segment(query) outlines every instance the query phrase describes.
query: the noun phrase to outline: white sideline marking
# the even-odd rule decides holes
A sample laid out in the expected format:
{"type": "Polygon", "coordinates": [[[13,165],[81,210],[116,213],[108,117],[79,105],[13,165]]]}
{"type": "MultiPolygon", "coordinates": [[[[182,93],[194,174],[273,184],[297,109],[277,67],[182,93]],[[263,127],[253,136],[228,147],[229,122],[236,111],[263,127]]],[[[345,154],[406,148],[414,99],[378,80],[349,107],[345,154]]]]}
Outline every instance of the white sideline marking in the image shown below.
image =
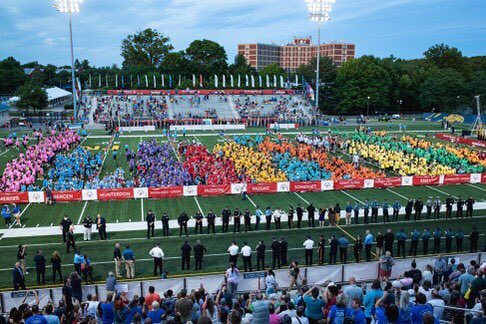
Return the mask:
{"type": "Polygon", "coordinates": [[[399,196],[407,201],[409,200],[409,198],[403,195],[388,188],[386,188],[386,190],[398,196],[399,196]]]}
{"type": "Polygon", "coordinates": [[[449,193],[443,191],[434,187],[430,186],[426,186],[426,187],[442,194],[447,196],[451,196],[455,198],[459,198],[458,197],[449,193]]]}
{"type": "Polygon", "coordinates": [[[486,189],[476,186],[472,184],[466,184],[469,186],[484,192],[486,192],[486,189]]]}
{"type": "Polygon", "coordinates": [[[80,224],[84,213],[87,205],[88,203],[88,201],[86,201],[80,214],[77,224],[78,225],[80,224]]]}
{"type": "Polygon", "coordinates": [[[310,205],[310,202],[305,199],[300,195],[296,192],[294,192],[294,194],[306,203],[310,205]]]}
{"type": "Polygon", "coordinates": [[[340,190],[340,192],[355,200],[356,201],[357,201],[362,204],[363,204],[365,203],[352,195],[343,190],[340,190]]]}

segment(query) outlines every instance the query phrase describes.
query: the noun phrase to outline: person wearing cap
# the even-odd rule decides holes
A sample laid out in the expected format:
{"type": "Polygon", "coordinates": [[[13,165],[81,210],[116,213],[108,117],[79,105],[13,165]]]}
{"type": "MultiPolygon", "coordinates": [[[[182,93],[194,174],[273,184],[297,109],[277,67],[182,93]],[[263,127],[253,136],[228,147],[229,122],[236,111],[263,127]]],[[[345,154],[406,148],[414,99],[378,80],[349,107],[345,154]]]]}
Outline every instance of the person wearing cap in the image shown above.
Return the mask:
{"type": "Polygon", "coordinates": [[[423,233],[422,234],[423,251],[424,255],[427,255],[428,253],[428,245],[431,235],[431,234],[427,228],[425,228],[423,233]]]}
{"type": "Polygon", "coordinates": [[[281,268],[280,251],[280,244],[275,236],[274,238],[273,236],[272,241],[271,247],[272,253],[272,268],[275,269],[277,264],[279,269],[281,268]]]}
{"type": "Polygon", "coordinates": [[[92,226],[94,223],[90,215],[87,215],[85,219],[83,220],[84,234],[84,241],[91,241],[92,226]]]}
{"type": "Polygon", "coordinates": [[[65,244],[66,242],[66,234],[68,233],[70,226],[73,224],[69,217],[65,214],[63,217],[63,219],[60,223],[60,227],[62,231],[63,241],[65,244]]]}
{"type": "Polygon", "coordinates": [[[402,252],[402,255],[404,259],[405,257],[406,252],[405,250],[405,246],[407,238],[407,236],[403,228],[401,228],[399,232],[398,232],[396,236],[397,240],[397,256],[400,256],[400,252],[402,252]]]}
{"type": "Polygon", "coordinates": [[[280,249],[280,257],[281,265],[285,266],[288,265],[287,257],[288,245],[288,244],[284,237],[280,237],[279,241],[280,249]]]}
{"type": "Polygon", "coordinates": [[[325,240],[322,234],[319,235],[318,250],[318,261],[321,266],[324,262],[325,244],[325,240]]]}
{"type": "Polygon", "coordinates": [[[245,233],[249,232],[247,231],[252,231],[251,224],[251,214],[248,208],[246,208],[244,214],[244,221],[245,233]]]}
{"type": "Polygon", "coordinates": [[[154,247],[150,250],[149,255],[153,258],[154,262],[154,276],[157,276],[157,270],[160,270],[160,275],[162,275],[163,271],[163,263],[164,253],[160,247],[160,243],[156,243],[154,247]]]}
{"type": "Polygon", "coordinates": [[[215,222],[216,216],[214,212],[210,209],[206,217],[207,221],[207,234],[209,234],[212,229],[212,233],[215,234],[215,222]]]}
{"type": "Polygon", "coordinates": [[[190,255],[192,248],[189,244],[188,240],[185,240],[184,244],[181,247],[181,255],[182,265],[181,269],[184,270],[185,270],[186,267],[188,271],[190,268],[190,255]]]}
{"type": "Polygon", "coordinates": [[[189,220],[189,219],[188,215],[184,212],[182,212],[178,218],[179,230],[179,237],[183,236],[182,235],[183,229],[186,236],[190,236],[188,234],[187,224],[189,220]]]}
{"type": "Polygon", "coordinates": [[[314,241],[312,240],[310,235],[309,234],[303,244],[305,251],[305,261],[307,266],[311,266],[312,265],[314,241]]]}
{"type": "Polygon", "coordinates": [[[204,217],[201,212],[197,212],[194,217],[195,221],[195,234],[197,234],[199,228],[199,233],[202,234],[203,228],[203,221],[204,217]]]}
{"type": "Polygon", "coordinates": [[[471,197],[470,197],[465,201],[466,207],[466,218],[468,217],[472,218],[473,216],[473,207],[475,203],[475,200],[471,197]]]}
{"type": "Polygon", "coordinates": [[[264,240],[259,240],[257,247],[256,245],[257,259],[257,271],[261,270],[260,269],[260,264],[263,271],[265,268],[265,253],[266,247],[263,241],[264,240]]]}
{"type": "Polygon", "coordinates": [[[77,249],[76,246],[74,232],[74,227],[72,224],[66,234],[66,247],[67,253],[68,255],[71,247],[75,250],[77,249]]]}
{"type": "Polygon", "coordinates": [[[166,235],[168,238],[169,234],[169,221],[170,219],[167,213],[163,213],[161,220],[162,224],[163,234],[164,238],[166,235]]]}
{"type": "Polygon", "coordinates": [[[147,230],[147,239],[149,239],[154,236],[155,222],[155,216],[152,211],[153,210],[148,210],[148,212],[146,216],[147,230]]]}
{"type": "Polygon", "coordinates": [[[193,249],[194,250],[195,266],[195,270],[202,270],[202,260],[205,252],[206,254],[207,250],[200,240],[198,240],[197,239],[196,244],[193,249]]]}
{"type": "Polygon", "coordinates": [[[237,266],[237,262],[238,256],[239,248],[235,241],[233,241],[231,245],[229,247],[227,251],[229,254],[229,263],[233,263],[235,266],[235,267],[237,266]]]}
{"type": "Polygon", "coordinates": [[[244,271],[247,272],[249,271],[252,272],[252,267],[251,258],[252,252],[251,248],[245,240],[243,247],[242,246],[241,250],[244,266],[244,271]]]}
{"type": "Polygon", "coordinates": [[[430,219],[431,217],[433,206],[433,198],[434,197],[430,196],[429,197],[425,204],[426,210],[426,214],[425,219],[430,219]]]}
{"type": "Polygon", "coordinates": [[[329,257],[329,264],[336,264],[337,253],[339,244],[338,239],[334,236],[336,235],[333,235],[332,234],[331,239],[329,239],[330,250],[329,257]]]}
{"type": "Polygon", "coordinates": [[[440,198],[438,195],[433,201],[433,207],[434,219],[438,219],[440,214],[441,202],[440,198]]]}
{"type": "Polygon", "coordinates": [[[476,226],[473,226],[472,231],[469,236],[470,246],[470,252],[472,253],[476,253],[478,249],[478,243],[480,234],[479,233],[476,226]]]}
{"type": "Polygon", "coordinates": [[[464,198],[463,200],[461,196],[459,196],[457,201],[456,203],[457,209],[456,214],[456,218],[459,219],[459,217],[463,218],[463,210],[465,203],[464,198]]]}

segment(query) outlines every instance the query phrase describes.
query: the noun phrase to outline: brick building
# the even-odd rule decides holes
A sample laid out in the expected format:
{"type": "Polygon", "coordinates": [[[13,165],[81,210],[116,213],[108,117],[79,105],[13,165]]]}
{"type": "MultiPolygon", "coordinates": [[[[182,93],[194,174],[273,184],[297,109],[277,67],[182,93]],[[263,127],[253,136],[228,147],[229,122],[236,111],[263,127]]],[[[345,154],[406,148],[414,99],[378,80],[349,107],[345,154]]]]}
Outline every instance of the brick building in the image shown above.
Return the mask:
{"type": "MultiPolygon", "coordinates": [[[[262,44],[258,43],[252,44],[238,44],[238,54],[243,55],[251,66],[259,70],[272,63],[276,63],[286,70],[292,72],[296,70],[301,64],[307,64],[312,58],[317,56],[317,52],[318,46],[313,44],[311,37],[305,38],[294,38],[292,42],[283,46],[272,44],[262,44]]],[[[319,45],[321,56],[329,56],[338,67],[344,62],[355,57],[355,45],[353,44],[332,42],[319,45]]]]}

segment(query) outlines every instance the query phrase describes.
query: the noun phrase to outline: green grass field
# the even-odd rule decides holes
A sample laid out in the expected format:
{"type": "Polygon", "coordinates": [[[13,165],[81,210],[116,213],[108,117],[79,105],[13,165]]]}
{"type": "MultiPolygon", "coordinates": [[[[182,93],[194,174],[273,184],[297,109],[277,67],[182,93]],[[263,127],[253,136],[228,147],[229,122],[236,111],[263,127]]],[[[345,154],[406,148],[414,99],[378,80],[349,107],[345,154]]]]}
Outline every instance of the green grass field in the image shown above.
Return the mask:
{"type": "MultiPolygon", "coordinates": [[[[287,209],[291,204],[294,208],[299,204],[305,206],[310,202],[319,207],[329,207],[339,202],[343,207],[349,202],[353,203],[375,198],[381,202],[386,199],[391,202],[398,200],[403,205],[407,199],[420,197],[425,200],[429,196],[439,196],[443,202],[448,195],[467,197],[472,196],[479,202],[486,201],[486,185],[476,184],[472,185],[456,185],[429,187],[401,187],[389,189],[376,189],[303,193],[283,193],[267,195],[252,195],[245,201],[238,195],[230,195],[217,197],[188,197],[158,200],[149,199],[111,202],[93,202],[61,203],[50,206],[35,204],[24,205],[22,219],[26,227],[49,226],[58,226],[64,214],[68,214],[75,224],[79,224],[84,216],[102,214],[108,223],[141,221],[150,208],[160,220],[161,213],[167,212],[171,218],[177,218],[182,211],[192,215],[201,209],[205,215],[211,208],[218,214],[225,207],[255,210],[255,206],[287,209]]],[[[130,243],[138,259],[136,272],[138,276],[152,276],[152,263],[147,254],[155,241],[160,241],[168,259],[163,263],[170,275],[181,275],[180,267],[179,250],[184,238],[175,237],[146,240],[144,231],[127,232],[109,233],[109,241],[98,242],[96,232],[92,242],[81,242],[81,236],[77,235],[80,251],[89,255],[95,263],[94,272],[96,280],[103,280],[108,271],[112,270],[112,250],[115,242],[130,243]]],[[[268,247],[272,236],[285,236],[289,243],[289,259],[303,261],[304,257],[300,249],[306,235],[311,234],[315,240],[320,233],[327,238],[331,235],[348,235],[339,228],[320,228],[254,232],[246,234],[191,235],[190,241],[193,245],[197,239],[201,239],[208,249],[209,256],[204,260],[204,272],[223,271],[227,262],[226,250],[232,240],[236,239],[239,245],[245,240],[254,248],[258,239],[264,239],[268,247]]],[[[28,266],[33,266],[33,258],[36,249],[42,248],[46,256],[50,256],[55,249],[61,253],[64,264],[72,263],[73,254],[67,256],[61,238],[57,236],[28,237],[26,238],[0,238],[0,253],[0,288],[11,288],[11,268],[16,260],[17,245],[23,243],[28,245],[28,266]]],[[[391,227],[395,231],[403,227],[408,233],[416,226],[421,230],[426,227],[450,227],[456,230],[460,227],[467,234],[475,224],[482,234],[486,228],[486,211],[476,211],[474,221],[467,220],[437,221],[431,220],[414,223],[355,225],[343,229],[353,237],[364,232],[367,227],[375,231],[391,227]]],[[[115,139],[113,144],[120,147],[118,158],[115,162],[110,151],[103,165],[100,177],[111,173],[118,167],[122,167],[126,172],[125,176],[129,177],[128,167],[123,153],[125,144],[134,150],[147,133],[127,133],[115,139]]],[[[94,131],[82,145],[95,153],[106,148],[111,139],[102,136],[107,135],[102,131],[94,131]]],[[[210,150],[217,144],[224,141],[219,135],[205,136],[208,132],[188,132],[187,138],[203,143],[210,150]]],[[[418,121],[409,123],[408,131],[426,131],[431,133],[440,129],[440,124],[418,121]]],[[[0,151],[0,167],[19,154],[16,150],[0,151]]],[[[399,122],[392,122],[377,128],[397,131],[399,122]]],[[[166,142],[167,138],[163,137],[161,131],[149,133],[159,142],[166,142]]],[[[330,128],[348,131],[354,130],[354,126],[334,126],[330,128]]],[[[27,285],[34,284],[36,274],[27,275],[27,285]]],[[[251,129],[246,132],[263,134],[264,129],[251,129]]],[[[73,266],[65,265],[64,274],[73,271],[73,266]]],[[[481,238],[480,248],[484,246],[484,238],[481,238]]],[[[157,235],[161,234],[159,221],[157,235]]],[[[195,272],[185,271],[186,276],[195,272]]],[[[352,259],[351,248],[348,259],[352,259]]],[[[463,247],[468,247],[467,239],[463,247]]],[[[301,130],[311,131],[310,127],[301,130]]],[[[178,230],[172,229],[173,235],[178,230]]]]}

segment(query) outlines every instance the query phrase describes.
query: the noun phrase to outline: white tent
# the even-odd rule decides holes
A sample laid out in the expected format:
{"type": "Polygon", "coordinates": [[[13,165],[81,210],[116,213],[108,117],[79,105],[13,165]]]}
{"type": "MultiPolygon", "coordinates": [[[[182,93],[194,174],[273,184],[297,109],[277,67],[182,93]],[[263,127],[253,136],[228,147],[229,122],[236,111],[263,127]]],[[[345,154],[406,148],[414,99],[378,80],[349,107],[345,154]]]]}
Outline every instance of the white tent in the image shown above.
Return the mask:
{"type": "Polygon", "coordinates": [[[54,88],[49,88],[45,89],[47,93],[49,102],[51,105],[69,100],[72,96],[72,93],[69,92],[64,90],[57,87],[52,87],[54,88]]]}

